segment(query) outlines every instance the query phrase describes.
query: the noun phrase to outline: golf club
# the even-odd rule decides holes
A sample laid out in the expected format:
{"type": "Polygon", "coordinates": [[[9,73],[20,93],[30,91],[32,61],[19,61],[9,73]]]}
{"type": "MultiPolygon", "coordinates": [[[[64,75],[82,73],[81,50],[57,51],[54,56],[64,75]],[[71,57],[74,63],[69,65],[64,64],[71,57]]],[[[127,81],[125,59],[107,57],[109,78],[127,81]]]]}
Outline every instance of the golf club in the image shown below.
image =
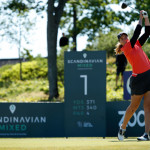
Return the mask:
{"type": "Polygon", "coordinates": [[[124,9],[128,7],[129,7],[136,11],[136,13],[140,14],[139,11],[140,10],[134,9],[134,8],[130,6],[125,3],[122,3],[121,8],[124,9]]]}

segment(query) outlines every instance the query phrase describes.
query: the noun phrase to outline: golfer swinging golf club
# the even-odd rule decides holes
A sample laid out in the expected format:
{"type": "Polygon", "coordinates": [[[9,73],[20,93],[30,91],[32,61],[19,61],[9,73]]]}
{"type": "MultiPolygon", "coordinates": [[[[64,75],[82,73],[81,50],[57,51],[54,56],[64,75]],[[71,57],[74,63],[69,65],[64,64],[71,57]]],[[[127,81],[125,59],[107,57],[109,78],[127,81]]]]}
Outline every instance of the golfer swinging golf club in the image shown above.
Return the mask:
{"type": "Polygon", "coordinates": [[[141,101],[144,95],[144,102],[145,122],[145,132],[142,136],[137,138],[137,140],[145,141],[149,140],[150,120],[150,62],[144,51],[142,49],[143,44],[145,43],[148,38],[150,34],[150,25],[147,12],[142,10],[141,12],[140,10],[140,18],[133,35],[131,39],[129,40],[127,33],[123,32],[118,34],[118,38],[119,42],[116,47],[115,52],[116,50],[116,54],[123,52],[129,62],[132,66],[132,75],[130,79],[131,95],[131,102],[126,111],[122,125],[120,127],[118,134],[118,139],[120,140],[124,140],[124,132],[125,134],[127,124],[130,119],[139,106],[141,101]],[[141,32],[142,27],[142,23],[143,17],[145,20],[145,32],[139,39],[139,36],[141,32]]]}

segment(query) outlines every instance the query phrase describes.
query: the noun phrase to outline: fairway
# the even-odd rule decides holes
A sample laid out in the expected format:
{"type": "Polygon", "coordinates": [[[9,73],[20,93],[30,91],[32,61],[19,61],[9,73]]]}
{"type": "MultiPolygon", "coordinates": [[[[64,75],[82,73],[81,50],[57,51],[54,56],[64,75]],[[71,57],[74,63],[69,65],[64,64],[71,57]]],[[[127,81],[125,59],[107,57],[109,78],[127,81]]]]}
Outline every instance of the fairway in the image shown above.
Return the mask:
{"type": "Polygon", "coordinates": [[[97,137],[91,138],[85,138],[87,137],[83,138],[39,138],[5,138],[0,139],[0,150],[121,150],[142,150],[142,149],[146,150],[150,149],[150,141],[143,142],[139,142],[135,139],[137,138],[130,138],[126,139],[122,142],[118,141],[119,140],[115,137],[109,138],[102,139],[104,138],[95,138],[97,137]]]}

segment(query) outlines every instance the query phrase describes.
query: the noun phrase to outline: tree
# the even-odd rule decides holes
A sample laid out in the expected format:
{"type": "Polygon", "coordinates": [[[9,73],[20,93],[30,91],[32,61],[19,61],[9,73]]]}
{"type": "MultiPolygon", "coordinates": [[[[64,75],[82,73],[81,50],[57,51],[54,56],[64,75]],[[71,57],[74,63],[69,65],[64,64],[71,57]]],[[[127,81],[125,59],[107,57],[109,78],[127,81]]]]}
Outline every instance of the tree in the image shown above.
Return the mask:
{"type": "Polygon", "coordinates": [[[61,20],[60,27],[61,29],[68,28],[69,36],[72,37],[73,37],[73,42],[75,43],[77,35],[88,35],[89,39],[87,40],[92,41],[97,34],[101,31],[103,31],[103,32],[113,27],[113,23],[116,22],[120,22],[121,24],[124,20],[124,17],[117,13],[113,11],[112,10],[109,6],[109,4],[117,3],[117,1],[115,0],[104,0],[106,1],[100,0],[87,0],[89,1],[81,0],[71,0],[70,2],[69,0],[64,10],[64,12],[61,20]],[[72,24],[74,24],[74,22],[72,18],[74,18],[74,9],[76,12],[76,26],[72,24]]]}
{"type": "Polygon", "coordinates": [[[62,16],[64,7],[67,0],[48,0],[48,9],[47,13],[48,13],[47,32],[47,36],[48,52],[48,74],[50,89],[50,95],[49,99],[57,98],[59,96],[58,92],[57,79],[57,52],[56,48],[57,42],[57,37],[59,25],[61,17],[62,16]]]}
{"type": "MultiPolygon", "coordinates": [[[[127,5],[131,6],[136,9],[139,10],[140,13],[140,10],[144,10],[148,12],[149,16],[150,14],[150,10],[149,8],[150,4],[150,0],[141,0],[143,1],[139,0],[133,0],[135,1],[128,0],[122,1],[124,0],[117,0],[116,2],[121,4],[121,3],[125,2],[127,5]]],[[[122,23],[124,23],[128,25],[132,24],[130,23],[137,20],[139,20],[139,14],[138,14],[133,10],[135,9],[131,9],[131,11],[127,12],[122,11],[118,12],[119,19],[120,17],[124,17],[122,19],[122,23]]]]}
{"type": "MultiPolygon", "coordinates": [[[[114,17],[115,13],[110,10],[111,9],[106,9],[106,5],[111,1],[95,0],[91,0],[87,1],[81,0],[69,0],[71,1],[63,0],[48,0],[48,16],[47,33],[48,53],[48,73],[50,89],[50,100],[54,97],[58,97],[57,75],[57,49],[56,51],[57,36],[59,25],[61,26],[59,27],[66,27],[66,24],[69,24],[69,32],[71,37],[74,37],[74,43],[76,41],[76,37],[79,33],[84,34],[88,34],[89,38],[93,38],[99,31],[111,26],[112,26],[113,21],[117,21],[119,20],[116,16],[114,17]],[[74,15],[74,23],[72,23],[71,19],[74,15]],[[85,9],[87,13],[82,14],[85,9]],[[66,8],[65,6],[66,1],[68,4],[66,8]],[[62,16],[63,15],[63,17],[60,24],[60,20],[62,16]],[[63,12],[63,8],[65,7],[65,11],[63,12]],[[74,26],[71,25],[74,24],[74,26]]],[[[115,0],[111,0],[112,3],[115,0]]]]}
{"type": "Polygon", "coordinates": [[[20,64],[20,78],[22,81],[22,61],[21,56],[22,40],[28,41],[29,43],[27,36],[26,38],[27,34],[25,33],[29,32],[30,28],[31,30],[34,24],[32,19],[32,21],[31,22],[29,15],[31,10],[35,9],[38,10],[38,6],[40,2],[39,2],[34,6],[33,4],[34,0],[11,0],[7,1],[2,1],[1,0],[2,6],[0,9],[0,11],[3,16],[1,20],[1,29],[6,32],[1,32],[1,37],[9,39],[10,44],[11,43],[14,43],[18,45],[18,49],[20,64]]]}
{"type": "MultiPolygon", "coordinates": [[[[150,10],[149,8],[150,4],[150,0],[137,0],[133,2],[135,3],[131,3],[131,2],[130,0],[126,0],[126,3],[130,5],[132,4],[134,6],[131,7],[133,7],[140,11],[140,10],[144,10],[148,12],[150,18],[150,10]]],[[[132,8],[130,13],[128,12],[125,13],[121,12],[120,11],[120,15],[126,16],[124,17],[128,19],[124,20],[124,23],[131,24],[132,21],[139,20],[139,14],[135,13],[134,14],[134,10],[132,8]]],[[[145,44],[143,46],[143,50],[145,51],[149,58],[150,58],[150,54],[149,50],[150,48],[150,37],[145,44]]],[[[133,35],[134,30],[133,28],[133,31],[131,31],[130,35],[133,35]]],[[[119,2],[122,2],[122,0],[119,0],[119,2]]],[[[143,20],[143,24],[144,26],[144,22],[143,20]]]]}
{"type": "Polygon", "coordinates": [[[108,33],[104,33],[100,32],[99,34],[100,35],[94,38],[94,43],[93,41],[92,45],[89,45],[85,48],[88,50],[106,50],[107,54],[108,57],[116,54],[114,53],[115,45],[116,45],[118,41],[117,38],[117,34],[122,31],[120,30],[122,29],[114,28],[109,32],[108,33]]]}
{"type": "Polygon", "coordinates": [[[25,50],[21,52],[21,54],[22,58],[29,61],[33,60],[34,57],[31,55],[32,50],[30,50],[25,48],[22,50],[25,50]]]}
{"type": "MultiPolygon", "coordinates": [[[[124,1],[129,5],[135,8],[140,11],[140,10],[144,10],[148,12],[149,16],[150,14],[150,9],[149,8],[150,4],[150,0],[141,0],[143,1],[139,0],[134,1],[128,0],[124,1]]],[[[122,14],[125,18],[124,23],[131,24],[131,22],[139,19],[139,14],[135,13],[133,9],[132,8],[130,14],[129,12],[123,13],[125,12],[120,12],[120,14],[122,14]]],[[[118,2],[123,2],[123,0],[118,0],[118,2]]]]}
{"type": "MultiPolygon", "coordinates": [[[[50,90],[49,94],[50,94],[49,100],[50,98],[50,100],[56,97],[58,97],[57,74],[57,51],[56,47],[58,30],[59,26],[64,27],[69,22],[69,31],[71,38],[74,32],[76,37],[79,33],[88,35],[89,39],[93,39],[95,35],[96,34],[100,31],[104,30],[113,26],[113,22],[117,21],[118,22],[123,22],[124,18],[123,16],[117,17],[117,15],[115,12],[111,11],[111,9],[106,7],[107,5],[111,3],[116,2],[116,0],[91,0],[87,1],[81,0],[72,0],[68,1],[69,8],[69,10],[67,6],[65,9],[64,14],[63,14],[63,10],[67,0],[48,0],[47,5],[48,3],[47,14],[48,18],[47,25],[47,35],[48,57],[48,75],[50,90]],[[73,3],[76,8],[75,8],[77,12],[76,27],[76,31],[73,31],[72,24],[68,17],[72,17],[73,3]],[[62,18],[61,24],[60,24],[60,20],[62,16],[62,13],[64,17],[65,18],[62,18]]],[[[41,10],[45,10],[45,6],[41,9],[40,5],[41,1],[38,2],[38,3],[33,0],[12,0],[12,2],[16,2],[14,3],[20,2],[32,9],[41,10]]],[[[24,9],[27,10],[28,12],[28,9],[24,9]]]]}
{"type": "MultiPolygon", "coordinates": [[[[56,54],[57,54],[56,46],[57,40],[57,36],[60,20],[61,17],[63,12],[63,9],[67,0],[48,0],[47,4],[49,5],[43,6],[41,5],[42,1],[38,0],[37,1],[33,0],[9,0],[5,2],[2,5],[6,7],[1,8],[1,12],[3,12],[5,10],[10,10],[12,11],[5,14],[8,16],[12,16],[9,18],[13,18],[12,15],[21,16],[25,17],[26,18],[22,20],[25,21],[31,9],[32,10],[36,10],[37,13],[39,13],[44,10],[47,10],[48,19],[47,24],[47,36],[48,54],[48,74],[50,90],[50,100],[55,97],[58,97],[57,77],[57,68],[56,66],[57,62],[57,58],[56,54]],[[48,8],[45,7],[49,6],[48,7],[48,8]]],[[[9,39],[11,36],[11,39],[15,40],[16,37],[14,36],[15,34],[11,32],[10,28],[7,28],[9,39]]],[[[30,25],[32,24],[28,23],[29,27],[31,27],[30,25]]],[[[13,23],[13,20],[12,19],[8,19],[11,20],[13,23]]],[[[2,23],[5,24],[7,23],[2,23]]]]}
{"type": "Polygon", "coordinates": [[[32,3],[35,1],[33,0],[4,0],[0,2],[1,4],[0,13],[2,17],[1,18],[1,30],[2,28],[4,32],[1,32],[0,35],[3,37],[8,39],[10,43],[11,42],[14,42],[18,44],[19,42],[19,37],[18,39],[19,32],[19,28],[21,28],[22,32],[22,38],[24,39],[28,42],[30,42],[26,40],[29,39],[27,37],[29,30],[35,25],[35,18],[32,18],[32,21],[30,15],[31,11],[35,10],[36,8],[36,11],[39,11],[39,3],[41,2],[32,3]]]}

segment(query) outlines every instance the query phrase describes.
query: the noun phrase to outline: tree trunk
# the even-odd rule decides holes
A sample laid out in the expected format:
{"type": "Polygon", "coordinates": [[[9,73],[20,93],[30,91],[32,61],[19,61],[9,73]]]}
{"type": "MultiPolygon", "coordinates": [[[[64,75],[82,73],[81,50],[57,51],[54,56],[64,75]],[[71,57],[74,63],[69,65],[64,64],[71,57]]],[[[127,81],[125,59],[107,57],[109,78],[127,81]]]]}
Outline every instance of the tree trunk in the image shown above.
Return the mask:
{"type": "Polygon", "coordinates": [[[60,95],[58,93],[57,76],[57,48],[56,50],[57,43],[57,39],[58,29],[60,21],[61,15],[62,17],[63,9],[67,0],[59,0],[59,4],[58,7],[54,7],[55,0],[48,0],[48,13],[47,30],[47,38],[48,56],[48,70],[49,88],[49,100],[53,100],[51,99],[56,98],[60,95]]]}
{"type": "Polygon", "coordinates": [[[48,23],[48,31],[47,29],[48,36],[48,40],[47,38],[48,42],[48,72],[49,86],[49,90],[50,88],[49,93],[50,97],[49,98],[50,100],[55,97],[56,99],[59,95],[58,93],[57,78],[57,57],[56,52],[57,54],[56,46],[57,38],[57,34],[58,30],[56,26],[51,22],[48,23]],[[50,23],[50,26],[49,24],[50,23]]]}
{"type": "Polygon", "coordinates": [[[73,31],[73,40],[74,46],[73,51],[77,51],[77,32],[76,29],[77,31],[76,26],[77,16],[76,12],[77,14],[76,10],[76,6],[77,5],[73,4],[73,26],[74,24],[73,31]]]}

